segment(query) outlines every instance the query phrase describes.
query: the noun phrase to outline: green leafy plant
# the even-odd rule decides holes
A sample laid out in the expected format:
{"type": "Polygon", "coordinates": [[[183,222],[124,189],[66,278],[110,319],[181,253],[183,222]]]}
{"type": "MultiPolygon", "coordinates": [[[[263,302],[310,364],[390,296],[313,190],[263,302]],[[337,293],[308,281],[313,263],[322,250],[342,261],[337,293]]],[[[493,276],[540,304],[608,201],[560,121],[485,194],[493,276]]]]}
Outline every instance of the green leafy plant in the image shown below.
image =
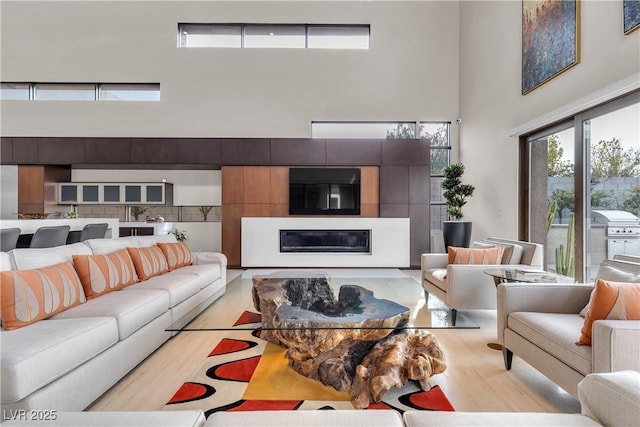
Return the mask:
{"type": "Polygon", "coordinates": [[[130,210],[131,214],[134,217],[135,221],[138,221],[140,215],[142,215],[149,211],[146,207],[138,206],[132,206],[130,210]]]}
{"type": "Polygon", "coordinates": [[[199,209],[200,212],[203,216],[204,221],[206,221],[209,214],[213,207],[214,206],[200,206],[199,209]]]}
{"type": "Polygon", "coordinates": [[[441,187],[444,189],[443,196],[447,202],[447,212],[451,220],[458,220],[463,218],[462,208],[466,203],[466,199],[474,194],[475,187],[470,184],[462,184],[461,177],[463,175],[465,168],[461,163],[454,163],[444,168],[443,172],[444,178],[441,183],[441,187]]]}
{"type": "Polygon", "coordinates": [[[185,230],[183,230],[181,231],[174,227],[173,232],[172,232],[178,242],[182,242],[188,240],[188,237],[185,230]]]}

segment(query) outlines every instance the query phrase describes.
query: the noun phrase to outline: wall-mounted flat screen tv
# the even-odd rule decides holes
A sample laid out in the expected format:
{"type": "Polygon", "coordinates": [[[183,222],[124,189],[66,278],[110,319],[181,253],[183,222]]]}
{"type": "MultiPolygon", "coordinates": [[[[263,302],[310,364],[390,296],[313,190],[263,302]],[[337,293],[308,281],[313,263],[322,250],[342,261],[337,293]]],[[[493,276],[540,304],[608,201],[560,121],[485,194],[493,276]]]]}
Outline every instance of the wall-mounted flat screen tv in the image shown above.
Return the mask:
{"type": "Polygon", "coordinates": [[[354,168],[289,168],[289,215],[360,215],[361,175],[360,169],[354,168]]]}

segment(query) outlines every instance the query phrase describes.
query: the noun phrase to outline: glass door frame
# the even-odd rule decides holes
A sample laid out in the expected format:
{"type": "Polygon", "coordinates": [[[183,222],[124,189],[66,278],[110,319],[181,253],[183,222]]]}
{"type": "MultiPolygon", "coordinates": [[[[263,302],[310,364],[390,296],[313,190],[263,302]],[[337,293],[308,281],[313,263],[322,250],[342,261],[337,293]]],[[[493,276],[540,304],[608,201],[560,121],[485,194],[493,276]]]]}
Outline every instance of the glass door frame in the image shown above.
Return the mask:
{"type": "MultiPolygon", "coordinates": [[[[534,141],[571,127],[574,127],[574,181],[575,197],[574,201],[575,223],[575,279],[581,283],[585,277],[589,277],[586,270],[589,266],[588,235],[590,228],[590,200],[589,195],[590,169],[590,152],[585,148],[583,126],[584,122],[640,102],[640,90],[636,90],[607,102],[577,113],[571,116],[530,132],[519,136],[519,200],[518,204],[519,216],[519,227],[518,234],[520,239],[543,244],[546,246],[547,240],[546,227],[532,220],[531,210],[534,206],[539,209],[546,208],[546,201],[531,201],[532,177],[532,171],[535,167],[532,163],[530,157],[530,143],[534,141]]],[[[539,217],[539,212],[534,216],[539,217]]]]}

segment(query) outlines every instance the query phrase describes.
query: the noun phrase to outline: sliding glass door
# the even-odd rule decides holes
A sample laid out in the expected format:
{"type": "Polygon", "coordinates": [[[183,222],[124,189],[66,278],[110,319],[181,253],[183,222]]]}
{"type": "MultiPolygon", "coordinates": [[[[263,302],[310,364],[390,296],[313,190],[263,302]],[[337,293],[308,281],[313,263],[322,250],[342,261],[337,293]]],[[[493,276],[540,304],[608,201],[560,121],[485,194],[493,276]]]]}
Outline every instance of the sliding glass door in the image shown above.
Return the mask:
{"type": "Polygon", "coordinates": [[[636,92],[575,115],[521,139],[522,184],[521,189],[521,234],[530,241],[545,244],[545,268],[584,281],[594,280],[599,263],[605,259],[625,255],[640,256],[640,92],[636,92]]]}

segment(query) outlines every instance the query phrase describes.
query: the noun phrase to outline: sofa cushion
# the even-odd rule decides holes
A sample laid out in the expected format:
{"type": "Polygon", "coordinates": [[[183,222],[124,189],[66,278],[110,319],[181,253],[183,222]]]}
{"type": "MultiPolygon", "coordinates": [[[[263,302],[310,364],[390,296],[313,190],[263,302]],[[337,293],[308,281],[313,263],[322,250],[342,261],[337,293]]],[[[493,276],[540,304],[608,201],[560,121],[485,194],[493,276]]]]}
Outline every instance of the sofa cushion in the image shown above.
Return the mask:
{"type": "Polygon", "coordinates": [[[160,290],[168,293],[169,297],[169,307],[173,307],[195,294],[202,288],[200,278],[194,274],[174,274],[171,272],[165,274],[159,275],[137,284],[133,287],[126,288],[122,291],[138,292],[139,290],[150,289],[160,290]]]}
{"type": "Polygon", "coordinates": [[[579,337],[578,344],[585,345],[591,345],[592,327],[595,320],[640,320],[640,284],[636,283],[629,283],[606,281],[602,279],[598,279],[596,283],[589,309],[588,309],[581,332],[579,337]]]}
{"type": "Polygon", "coordinates": [[[153,247],[127,248],[132,259],[138,275],[141,280],[146,280],[151,277],[159,275],[169,271],[168,264],[166,259],[161,250],[156,246],[153,247]]]}
{"type": "MultiPolygon", "coordinates": [[[[65,319],[100,316],[110,316],[116,319],[120,341],[124,339],[148,323],[164,313],[169,309],[169,296],[167,292],[153,289],[141,289],[136,292],[129,292],[126,290],[111,292],[89,301],[72,309],[63,312],[53,317],[55,319],[65,319]]],[[[136,284],[131,287],[139,286],[136,284]]]]}
{"type": "Polygon", "coordinates": [[[588,417],[579,414],[549,413],[505,412],[458,412],[436,411],[410,410],[403,414],[406,427],[448,427],[471,426],[490,426],[527,427],[534,426],[538,427],[547,426],[570,426],[574,427],[585,426],[601,426],[601,424],[588,417]]]}
{"type": "MultiPolygon", "coordinates": [[[[18,270],[22,270],[40,268],[62,263],[68,261],[72,261],[73,254],[88,255],[92,255],[91,249],[83,243],[73,243],[75,244],[64,245],[48,248],[23,248],[15,249],[9,252],[14,269],[18,270]]],[[[112,240],[110,239],[100,239],[103,240],[112,240]]]]}
{"type": "Polygon", "coordinates": [[[48,420],[44,422],[36,417],[41,416],[40,411],[26,412],[24,419],[14,419],[3,422],[3,427],[32,427],[36,426],[47,427],[112,427],[116,426],[123,427],[202,427],[205,423],[205,417],[202,410],[183,410],[177,411],[106,411],[56,412],[55,420],[48,420]]]}
{"type": "Polygon", "coordinates": [[[3,327],[8,330],[23,327],[32,323],[52,316],[86,301],[79,278],[71,262],[67,262],[40,269],[0,272],[0,280],[1,288],[0,295],[1,317],[3,321],[3,327]]]}
{"type": "Polygon", "coordinates": [[[99,255],[74,255],[73,260],[74,266],[80,278],[87,299],[92,299],[106,293],[123,288],[139,281],[132,259],[126,249],[122,249],[109,254],[99,255]]]}
{"type": "Polygon", "coordinates": [[[449,246],[448,249],[448,264],[500,264],[504,251],[504,247],[480,248],[461,248],[449,246]]]}
{"type": "Polygon", "coordinates": [[[526,312],[515,312],[508,315],[507,327],[565,363],[584,375],[592,373],[592,353],[590,346],[576,346],[576,337],[583,324],[583,319],[577,314],[526,312]]]}
{"type": "Polygon", "coordinates": [[[170,271],[182,267],[190,265],[193,263],[192,257],[192,253],[189,247],[185,242],[167,243],[160,243],[162,242],[156,244],[161,250],[167,260],[170,271]]]}
{"type": "Polygon", "coordinates": [[[111,317],[86,317],[75,319],[47,319],[17,330],[2,332],[1,363],[2,383],[2,402],[15,402],[63,375],[104,351],[118,341],[118,332],[115,319],[111,317]]]}
{"type": "Polygon", "coordinates": [[[324,426],[341,427],[404,427],[401,416],[397,411],[385,409],[365,411],[352,409],[350,410],[296,410],[274,411],[240,411],[214,412],[207,420],[205,426],[243,427],[247,426],[278,427],[324,426]]]}
{"type": "Polygon", "coordinates": [[[140,247],[141,243],[137,238],[137,236],[129,236],[113,239],[90,239],[85,241],[85,244],[91,249],[91,253],[99,255],[111,253],[129,247],[140,247]]]}
{"type": "Polygon", "coordinates": [[[499,243],[493,242],[486,240],[480,240],[482,241],[473,242],[470,246],[470,248],[485,248],[500,247],[505,248],[501,259],[500,264],[510,264],[513,257],[514,250],[515,246],[510,244],[499,243]]]}
{"type": "Polygon", "coordinates": [[[183,267],[170,273],[171,275],[180,274],[185,274],[194,275],[198,277],[199,284],[201,289],[221,278],[222,271],[220,265],[210,264],[203,264],[201,265],[192,265],[183,267]]]}

